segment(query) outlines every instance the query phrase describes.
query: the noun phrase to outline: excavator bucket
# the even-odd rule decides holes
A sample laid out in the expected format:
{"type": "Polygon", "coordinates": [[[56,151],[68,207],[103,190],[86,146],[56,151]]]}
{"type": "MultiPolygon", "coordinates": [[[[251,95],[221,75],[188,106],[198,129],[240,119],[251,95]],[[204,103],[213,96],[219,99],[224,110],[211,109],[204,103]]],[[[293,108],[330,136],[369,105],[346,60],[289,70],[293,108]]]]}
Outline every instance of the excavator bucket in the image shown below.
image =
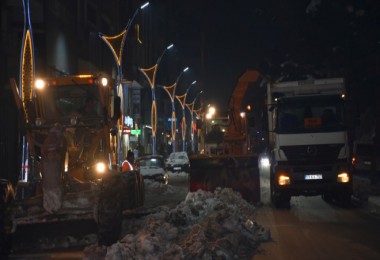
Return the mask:
{"type": "Polygon", "coordinates": [[[230,188],[240,193],[245,200],[251,203],[256,204],[260,202],[260,179],[258,165],[258,159],[256,155],[216,156],[197,155],[189,158],[190,162],[189,185],[189,191],[194,192],[198,190],[203,190],[213,192],[217,187],[226,188],[230,188]]]}

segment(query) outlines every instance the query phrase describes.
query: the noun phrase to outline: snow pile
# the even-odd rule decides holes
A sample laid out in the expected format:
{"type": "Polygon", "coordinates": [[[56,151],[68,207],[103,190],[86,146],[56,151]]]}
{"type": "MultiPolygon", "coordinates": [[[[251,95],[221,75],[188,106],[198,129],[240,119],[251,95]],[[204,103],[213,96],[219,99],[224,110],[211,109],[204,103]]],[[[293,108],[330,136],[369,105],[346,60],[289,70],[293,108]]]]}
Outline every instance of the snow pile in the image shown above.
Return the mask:
{"type": "Polygon", "coordinates": [[[270,230],[254,222],[255,208],[241,198],[240,194],[228,189],[217,189],[214,193],[199,191],[188,194],[185,200],[172,209],[165,207],[160,207],[158,212],[129,224],[126,228],[132,227],[120,241],[108,248],[92,245],[84,249],[84,259],[92,259],[102,257],[106,259],[213,259],[217,258],[224,259],[250,259],[255,254],[260,243],[270,240],[270,230]]]}

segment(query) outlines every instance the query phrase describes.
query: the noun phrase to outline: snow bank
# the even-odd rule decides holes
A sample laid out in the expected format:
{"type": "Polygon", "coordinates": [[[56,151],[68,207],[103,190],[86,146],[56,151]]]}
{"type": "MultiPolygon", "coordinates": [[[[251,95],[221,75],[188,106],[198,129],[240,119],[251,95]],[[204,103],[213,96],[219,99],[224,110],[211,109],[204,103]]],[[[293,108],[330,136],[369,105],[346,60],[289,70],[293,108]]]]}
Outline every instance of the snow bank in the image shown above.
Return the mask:
{"type": "Polygon", "coordinates": [[[165,207],[160,207],[157,213],[149,215],[138,220],[131,220],[123,229],[126,235],[117,243],[109,247],[101,247],[95,244],[84,249],[84,259],[207,259],[251,259],[255,254],[260,243],[270,240],[270,230],[258,224],[254,220],[255,208],[241,198],[240,194],[228,189],[217,189],[214,193],[199,191],[188,194],[185,200],[172,209],[165,207]]]}

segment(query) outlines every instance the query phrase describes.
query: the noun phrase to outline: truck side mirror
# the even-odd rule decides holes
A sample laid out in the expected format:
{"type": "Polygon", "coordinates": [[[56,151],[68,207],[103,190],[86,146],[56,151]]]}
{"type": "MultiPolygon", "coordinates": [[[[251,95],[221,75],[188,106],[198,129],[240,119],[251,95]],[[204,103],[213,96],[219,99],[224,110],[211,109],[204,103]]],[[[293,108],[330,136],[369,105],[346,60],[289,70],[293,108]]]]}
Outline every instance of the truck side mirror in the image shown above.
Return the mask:
{"type": "Polygon", "coordinates": [[[121,102],[121,98],[119,96],[115,96],[117,97],[114,97],[113,108],[114,112],[112,118],[116,120],[116,119],[120,118],[121,114],[121,108],[120,110],[121,102]]]}

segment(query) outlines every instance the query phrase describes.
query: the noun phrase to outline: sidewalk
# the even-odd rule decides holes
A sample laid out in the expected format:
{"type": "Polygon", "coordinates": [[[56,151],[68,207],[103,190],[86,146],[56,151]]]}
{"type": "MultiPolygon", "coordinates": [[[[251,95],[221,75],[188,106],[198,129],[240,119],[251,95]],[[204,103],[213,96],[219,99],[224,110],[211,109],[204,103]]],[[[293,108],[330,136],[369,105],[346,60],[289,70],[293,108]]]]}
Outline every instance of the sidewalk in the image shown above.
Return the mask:
{"type": "Polygon", "coordinates": [[[360,174],[353,174],[354,195],[353,196],[363,202],[371,213],[380,215],[380,182],[379,178],[375,180],[371,180],[370,175],[360,174]]]}

